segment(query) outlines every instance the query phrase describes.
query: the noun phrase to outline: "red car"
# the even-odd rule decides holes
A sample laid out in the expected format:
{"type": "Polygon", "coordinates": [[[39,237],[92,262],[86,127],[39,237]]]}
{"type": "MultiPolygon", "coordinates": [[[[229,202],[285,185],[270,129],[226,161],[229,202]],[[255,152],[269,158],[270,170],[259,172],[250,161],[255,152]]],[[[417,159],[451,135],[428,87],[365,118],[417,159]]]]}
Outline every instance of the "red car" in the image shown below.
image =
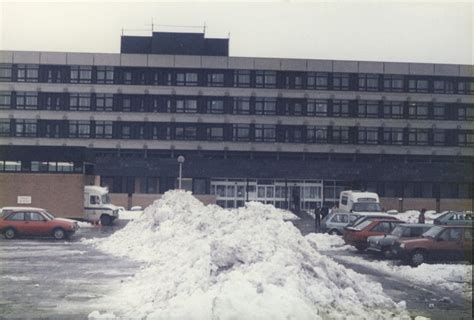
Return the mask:
{"type": "Polygon", "coordinates": [[[368,246],[367,238],[371,236],[377,236],[381,235],[390,234],[393,229],[398,225],[405,222],[399,220],[387,219],[378,219],[374,220],[367,220],[353,227],[346,227],[345,232],[343,237],[346,243],[354,246],[360,251],[365,251],[368,246]]]}
{"type": "Polygon", "coordinates": [[[2,210],[2,214],[0,217],[0,233],[3,233],[6,239],[12,239],[18,236],[32,236],[53,237],[58,240],[70,237],[74,234],[79,227],[77,222],[68,219],[56,218],[45,210],[37,208],[10,208],[7,210],[2,210]]]}

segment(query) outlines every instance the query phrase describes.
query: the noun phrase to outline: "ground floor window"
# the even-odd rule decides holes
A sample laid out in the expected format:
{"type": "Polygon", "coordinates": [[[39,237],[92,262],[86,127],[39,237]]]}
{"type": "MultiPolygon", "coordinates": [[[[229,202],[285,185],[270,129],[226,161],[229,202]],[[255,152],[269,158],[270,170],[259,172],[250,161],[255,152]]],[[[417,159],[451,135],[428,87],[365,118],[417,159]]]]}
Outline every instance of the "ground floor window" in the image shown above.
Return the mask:
{"type": "Polygon", "coordinates": [[[304,209],[314,209],[322,206],[323,186],[320,180],[313,181],[305,180],[290,180],[258,179],[211,179],[211,194],[216,195],[217,199],[217,204],[225,208],[234,208],[242,206],[248,201],[256,201],[274,205],[278,208],[287,209],[298,211],[304,209]]]}

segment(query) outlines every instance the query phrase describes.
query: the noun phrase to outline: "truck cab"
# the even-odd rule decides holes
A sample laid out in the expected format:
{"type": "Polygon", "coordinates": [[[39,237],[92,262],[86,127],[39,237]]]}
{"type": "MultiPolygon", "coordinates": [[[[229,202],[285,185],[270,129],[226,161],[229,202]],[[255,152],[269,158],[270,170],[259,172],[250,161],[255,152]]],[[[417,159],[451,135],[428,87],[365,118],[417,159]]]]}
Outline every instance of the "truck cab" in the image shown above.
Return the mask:
{"type": "Polygon", "coordinates": [[[103,187],[97,186],[85,186],[84,191],[84,204],[85,220],[92,222],[100,221],[101,225],[107,226],[112,225],[115,219],[117,219],[119,215],[119,208],[116,206],[110,203],[110,199],[108,189],[103,187]]]}
{"type": "Polygon", "coordinates": [[[341,192],[339,202],[339,211],[344,212],[350,212],[359,214],[364,215],[368,215],[382,212],[378,195],[376,193],[359,191],[348,190],[341,192]]]}

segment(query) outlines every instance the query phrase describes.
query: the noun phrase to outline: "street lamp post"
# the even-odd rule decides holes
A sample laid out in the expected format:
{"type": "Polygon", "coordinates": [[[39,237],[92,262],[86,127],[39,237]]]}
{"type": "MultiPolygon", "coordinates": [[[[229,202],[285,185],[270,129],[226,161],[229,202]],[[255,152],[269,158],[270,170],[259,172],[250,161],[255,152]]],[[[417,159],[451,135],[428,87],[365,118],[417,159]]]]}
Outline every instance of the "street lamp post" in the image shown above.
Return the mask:
{"type": "Polygon", "coordinates": [[[179,164],[179,189],[183,188],[182,187],[182,164],[183,164],[185,160],[184,156],[180,155],[177,159],[177,160],[179,164]]]}

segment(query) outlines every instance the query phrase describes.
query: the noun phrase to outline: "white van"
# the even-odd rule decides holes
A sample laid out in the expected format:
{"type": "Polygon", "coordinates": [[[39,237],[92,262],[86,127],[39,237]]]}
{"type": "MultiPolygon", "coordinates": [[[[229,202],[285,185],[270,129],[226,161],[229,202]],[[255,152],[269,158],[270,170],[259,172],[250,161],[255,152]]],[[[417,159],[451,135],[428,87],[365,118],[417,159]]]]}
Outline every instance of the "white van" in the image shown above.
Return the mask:
{"type": "Polygon", "coordinates": [[[109,199],[108,189],[103,187],[97,186],[84,186],[84,212],[86,221],[95,222],[100,221],[101,224],[105,226],[112,225],[115,219],[117,219],[119,215],[119,207],[116,206],[110,203],[110,197],[109,199]]]}
{"type": "Polygon", "coordinates": [[[379,198],[377,194],[372,192],[366,192],[349,190],[341,192],[339,202],[339,212],[350,212],[362,214],[382,213],[379,198]]]}

